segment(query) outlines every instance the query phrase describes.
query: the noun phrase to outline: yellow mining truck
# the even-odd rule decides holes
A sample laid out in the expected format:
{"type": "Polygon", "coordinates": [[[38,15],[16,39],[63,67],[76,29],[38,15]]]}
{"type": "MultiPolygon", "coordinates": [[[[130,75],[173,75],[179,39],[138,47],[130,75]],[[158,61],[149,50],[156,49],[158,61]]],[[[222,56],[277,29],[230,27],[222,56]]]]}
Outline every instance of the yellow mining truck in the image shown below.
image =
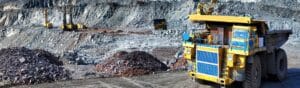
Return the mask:
{"type": "Polygon", "coordinates": [[[260,88],[262,78],[270,78],[275,79],[281,81],[285,79],[287,72],[287,56],[284,50],[280,48],[288,39],[290,34],[292,34],[292,30],[268,30],[268,27],[265,21],[257,20],[249,17],[226,16],[197,13],[195,14],[189,15],[189,20],[195,23],[201,23],[205,24],[205,29],[200,29],[190,33],[185,32],[182,37],[184,50],[183,56],[188,62],[188,73],[190,77],[198,81],[204,81],[211,82],[227,86],[237,82],[241,83],[244,88],[260,88]]]}

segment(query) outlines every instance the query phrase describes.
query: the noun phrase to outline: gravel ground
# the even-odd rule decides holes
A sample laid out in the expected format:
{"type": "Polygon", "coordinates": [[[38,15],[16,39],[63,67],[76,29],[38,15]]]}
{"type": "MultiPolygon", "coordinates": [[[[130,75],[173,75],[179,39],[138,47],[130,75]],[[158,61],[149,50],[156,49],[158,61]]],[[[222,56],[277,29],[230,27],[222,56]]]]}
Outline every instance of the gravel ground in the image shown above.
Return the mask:
{"type": "Polygon", "coordinates": [[[134,51],[129,53],[125,51],[121,51],[112,56],[114,57],[109,58],[105,61],[102,63],[97,65],[96,68],[98,72],[100,72],[113,76],[118,76],[127,77],[141,75],[149,74],[158,71],[165,71],[169,68],[166,65],[161,62],[156,58],[150,54],[146,52],[140,51],[134,51]]]}
{"type": "Polygon", "coordinates": [[[65,69],[62,67],[60,67],[64,64],[58,60],[60,59],[56,57],[52,54],[46,51],[35,49],[37,50],[32,50],[25,48],[19,48],[15,47],[17,48],[13,48],[1,49],[0,52],[0,81],[1,85],[0,86],[5,85],[11,85],[30,84],[34,84],[46,82],[51,82],[59,80],[65,80],[70,79],[69,76],[69,72],[65,69]]]}
{"type": "MultiPolygon", "coordinates": [[[[213,87],[210,85],[206,85],[198,84],[194,82],[188,77],[186,71],[181,71],[183,72],[169,72],[154,74],[147,75],[143,76],[131,77],[107,78],[100,78],[92,79],[78,80],[64,81],[52,83],[38,84],[39,85],[20,86],[12,87],[15,88],[41,88],[39,87],[47,88],[51,88],[55,87],[60,88],[209,88],[213,87]]],[[[280,82],[264,81],[262,87],[263,88],[299,88],[300,78],[300,61],[298,53],[300,53],[300,50],[295,50],[290,48],[296,48],[291,46],[287,44],[283,47],[287,52],[288,56],[289,67],[287,80],[280,82]]],[[[214,88],[218,85],[212,84],[214,88]]]]}
{"type": "MultiPolygon", "coordinates": [[[[60,82],[42,84],[36,85],[25,86],[11,87],[14,88],[41,88],[39,87],[47,88],[51,88],[55,87],[56,88],[209,88],[218,86],[214,83],[213,86],[209,85],[204,85],[193,82],[187,75],[186,72],[170,72],[166,73],[162,73],[150,75],[136,77],[132,77],[128,78],[127,77],[115,78],[104,78],[94,79],[80,80],[76,80],[60,82]]],[[[296,69],[289,69],[288,79],[282,82],[264,82],[263,87],[261,88],[299,88],[298,84],[300,83],[299,78],[300,80],[300,68],[296,69]]]]}

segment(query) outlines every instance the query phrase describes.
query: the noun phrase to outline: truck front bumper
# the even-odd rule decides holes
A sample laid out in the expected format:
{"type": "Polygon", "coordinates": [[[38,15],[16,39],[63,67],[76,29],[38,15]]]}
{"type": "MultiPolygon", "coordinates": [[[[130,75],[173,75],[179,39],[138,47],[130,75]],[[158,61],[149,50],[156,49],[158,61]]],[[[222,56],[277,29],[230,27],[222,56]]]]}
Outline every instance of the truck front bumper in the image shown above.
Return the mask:
{"type": "Polygon", "coordinates": [[[205,80],[211,82],[212,82],[223,85],[229,85],[233,83],[233,80],[230,78],[222,78],[214,76],[207,75],[205,74],[197,73],[193,71],[189,71],[188,74],[189,76],[195,78],[196,79],[205,80]]]}

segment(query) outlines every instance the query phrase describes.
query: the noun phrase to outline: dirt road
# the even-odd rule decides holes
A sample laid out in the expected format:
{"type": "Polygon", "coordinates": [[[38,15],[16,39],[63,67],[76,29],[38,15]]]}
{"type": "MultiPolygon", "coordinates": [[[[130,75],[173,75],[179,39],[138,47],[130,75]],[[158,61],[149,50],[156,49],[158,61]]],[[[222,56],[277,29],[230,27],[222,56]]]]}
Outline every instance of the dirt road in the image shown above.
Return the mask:
{"type": "MultiPolygon", "coordinates": [[[[80,80],[76,80],[60,82],[50,83],[41,84],[37,85],[25,86],[13,87],[16,88],[29,88],[27,87],[34,88],[210,88],[213,86],[203,85],[202,85],[195,83],[190,79],[188,77],[185,72],[167,72],[169,73],[164,73],[154,74],[145,76],[126,78],[127,77],[115,78],[100,78],[96,79],[80,80]]],[[[300,83],[300,68],[292,68],[290,69],[289,70],[288,77],[285,81],[281,82],[264,82],[263,84],[263,88],[297,88],[300,83]]]]}

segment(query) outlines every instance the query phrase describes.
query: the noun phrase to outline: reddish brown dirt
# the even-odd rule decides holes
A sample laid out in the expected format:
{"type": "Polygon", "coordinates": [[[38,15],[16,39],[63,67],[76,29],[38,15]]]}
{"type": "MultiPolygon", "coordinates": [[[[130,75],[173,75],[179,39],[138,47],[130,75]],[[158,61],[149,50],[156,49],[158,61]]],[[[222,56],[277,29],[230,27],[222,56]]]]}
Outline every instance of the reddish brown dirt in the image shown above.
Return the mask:
{"type": "Polygon", "coordinates": [[[111,76],[118,76],[116,77],[123,76],[127,77],[130,76],[134,76],[147,74],[158,71],[164,71],[168,69],[168,67],[157,59],[151,55],[145,52],[141,51],[134,51],[129,53],[122,51],[120,52],[118,52],[115,54],[110,58],[103,63],[96,66],[96,70],[99,72],[101,72],[107,74],[111,76]]]}
{"type": "Polygon", "coordinates": [[[182,58],[178,59],[177,59],[175,63],[173,63],[170,67],[171,70],[186,70],[187,69],[187,65],[186,67],[187,63],[186,59],[182,58]]]}

